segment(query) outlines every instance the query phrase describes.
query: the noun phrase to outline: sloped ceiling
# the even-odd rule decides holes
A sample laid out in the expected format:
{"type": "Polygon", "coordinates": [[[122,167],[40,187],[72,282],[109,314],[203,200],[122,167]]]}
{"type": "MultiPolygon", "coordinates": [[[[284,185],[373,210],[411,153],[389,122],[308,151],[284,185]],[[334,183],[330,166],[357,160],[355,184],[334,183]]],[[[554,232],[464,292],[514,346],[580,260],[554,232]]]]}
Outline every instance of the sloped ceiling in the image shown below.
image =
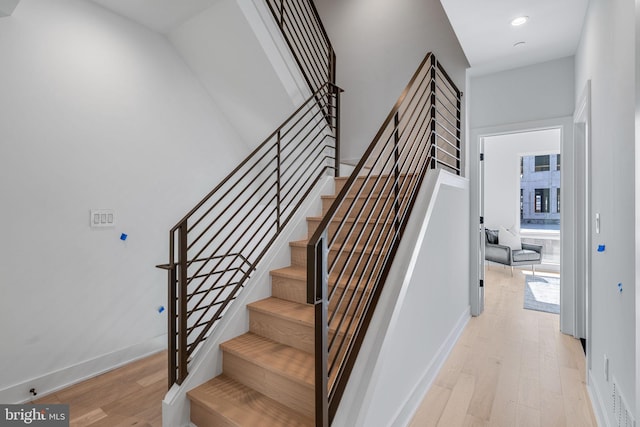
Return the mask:
{"type": "Polygon", "coordinates": [[[189,19],[193,16],[207,9],[220,0],[89,0],[94,3],[98,4],[114,12],[137,22],[151,29],[161,33],[167,33],[173,28],[189,19]]]}
{"type": "Polygon", "coordinates": [[[10,16],[11,15],[18,4],[20,0],[0,0],[0,17],[6,16],[10,16]]]}

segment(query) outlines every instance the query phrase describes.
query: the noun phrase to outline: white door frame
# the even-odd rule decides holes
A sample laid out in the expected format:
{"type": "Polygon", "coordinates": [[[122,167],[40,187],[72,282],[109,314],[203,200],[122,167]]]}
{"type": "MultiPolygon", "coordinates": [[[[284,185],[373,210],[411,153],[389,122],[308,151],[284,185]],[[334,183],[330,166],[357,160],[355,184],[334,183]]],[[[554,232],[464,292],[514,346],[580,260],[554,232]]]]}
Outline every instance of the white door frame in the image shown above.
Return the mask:
{"type": "Polygon", "coordinates": [[[591,368],[591,344],[589,338],[591,327],[590,309],[591,305],[591,255],[592,244],[591,217],[591,117],[591,81],[588,80],[578,101],[574,116],[574,123],[575,177],[576,189],[574,200],[576,210],[574,235],[576,251],[574,255],[575,263],[575,327],[573,335],[577,338],[586,338],[586,345],[587,373],[591,368]]]}
{"type": "MultiPolygon", "coordinates": [[[[561,156],[562,160],[561,177],[561,191],[563,195],[563,200],[569,201],[573,200],[573,116],[560,118],[472,129],[470,137],[469,158],[474,160],[469,162],[469,176],[472,182],[482,183],[480,163],[480,151],[485,137],[557,128],[561,129],[561,156]]],[[[561,211],[561,232],[563,243],[561,250],[561,290],[560,301],[561,307],[560,328],[562,332],[573,335],[575,329],[574,300],[575,291],[574,264],[571,260],[575,250],[573,242],[572,218],[573,214],[572,203],[563,202],[563,207],[561,211]]],[[[484,275],[484,264],[476,261],[481,250],[482,241],[478,233],[472,232],[470,246],[471,255],[470,276],[470,302],[472,315],[479,315],[484,305],[483,296],[479,284],[484,275]]],[[[476,187],[476,191],[472,191],[470,195],[470,230],[480,230],[481,198],[481,191],[476,187]]]]}

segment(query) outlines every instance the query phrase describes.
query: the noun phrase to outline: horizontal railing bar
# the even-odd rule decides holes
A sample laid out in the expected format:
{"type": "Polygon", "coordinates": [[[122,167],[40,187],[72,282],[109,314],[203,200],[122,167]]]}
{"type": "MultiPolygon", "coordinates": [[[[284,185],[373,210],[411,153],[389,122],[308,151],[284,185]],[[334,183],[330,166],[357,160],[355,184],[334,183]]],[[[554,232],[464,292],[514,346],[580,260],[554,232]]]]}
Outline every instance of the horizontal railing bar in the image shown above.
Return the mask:
{"type": "Polygon", "coordinates": [[[450,117],[457,117],[457,112],[452,112],[446,105],[441,102],[439,98],[438,99],[437,97],[436,102],[439,102],[440,106],[448,113],[452,116],[450,117]]]}
{"type": "MultiPolygon", "coordinates": [[[[189,227],[188,231],[191,231],[200,224],[202,220],[210,214],[226,197],[230,195],[235,188],[240,185],[253,169],[261,163],[264,163],[265,158],[271,154],[271,160],[267,159],[266,163],[271,163],[276,156],[270,152],[275,149],[275,146],[271,146],[259,157],[255,161],[251,168],[244,173],[238,180],[230,184],[229,188],[222,194],[220,196],[216,202],[211,206],[189,227]]],[[[243,188],[237,192],[243,193],[260,178],[267,169],[261,168],[257,174],[253,176],[249,182],[245,184],[244,188],[243,188]]],[[[190,247],[198,241],[197,237],[190,245],[190,247]]],[[[237,200],[234,197],[231,204],[237,200]]],[[[207,229],[211,227],[211,223],[207,229]]]]}
{"type": "Polygon", "coordinates": [[[446,167],[458,172],[462,171],[461,170],[460,168],[449,163],[445,162],[441,160],[435,159],[436,163],[446,166],[446,167]]]}
{"type": "MultiPolygon", "coordinates": [[[[225,284],[220,286],[210,288],[212,289],[210,290],[216,290],[226,288],[237,285],[245,286],[239,283],[241,282],[229,282],[225,284]]],[[[202,290],[191,294],[195,296],[207,292],[202,290]]],[[[240,270],[238,270],[244,274],[247,272],[240,270]]]]}
{"type": "MultiPolygon", "coordinates": [[[[458,159],[458,157],[450,153],[445,150],[438,148],[437,151],[439,153],[445,154],[445,155],[450,157],[456,160],[458,159]]],[[[437,161],[441,161],[443,160],[439,159],[436,158],[437,161]]]]}
{"type": "Polygon", "coordinates": [[[455,92],[456,97],[460,98],[462,96],[462,92],[458,89],[456,85],[453,81],[440,62],[436,61],[436,65],[437,69],[445,78],[449,84],[453,89],[455,92]]]}
{"type": "MultiPolygon", "coordinates": [[[[220,247],[226,244],[229,239],[231,239],[232,235],[230,234],[220,243],[220,247]]],[[[195,273],[195,274],[199,274],[202,269],[208,264],[204,262],[201,266],[195,273]]],[[[270,204],[265,204],[259,214],[262,215],[266,210],[269,205],[270,204]]],[[[254,220],[253,220],[251,224],[249,224],[248,228],[251,228],[259,216],[256,216],[254,220]]],[[[217,269],[222,261],[218,261],[218,262],[213,268],[214,270],[217,269]]],[[[265,193],[260,200],[261,201],[268,193],[265,193]]],[[[268,201],[272,201],[276,198],[274,196],[268,201]]],[[[195,289],[198,290],[200,289],[195,289]]]]}
{"type": "Polygon", "coordinates": [[[443,141],[448,145],[459,152],[461,151],[461,149],[458,145],[451,142],[445,137],[439,133],[437,132],[436,131],[436,136],[438,137],[440,141],[443,141]]]}
{"type": "MultiPolygon", "coordinates": [[[[186,221],[211,197],[221,188],[226,184],[228,180],[250,160],[254,154],[258,152],[271,140],[277,135],[278,131],[288,123],[292,117],[296,116],[308,103],[316,100],[316,96],[324,86],[317,89],[310,98],[309,98],[288,118],[284,122],[279,128],[270,135],[257,147],[235,168],[227,176],[192,209],[170,230],[173,231],[177,231],[182,223],[186,221]]],[[[331,83],[326,83],[326,85],[336,86],[331,83]]]]}
{"type": "MultiPolygon", "coordinates": [[[[379,174],[376,180],[372,186],[372,191],[377,187],[380,180],[381,175],[379,174]]],[[[338,236],[342,228],[342,224],[344,223],[344,219],[343,220],[335,232],[334,237],[338,236]]],[[[350,236],[350,232],[344,239],[339,251],[340,253],[350,236]]],[[[352,204],[352,207],[345,213],[344,218],[350,217],[351,211],[356,204],[352,204]]],[[[387,187],[387,183],[390,175],[388,175],[385,182],[382,186],[382,189],[379,191],[384,191],[387,187]]],[[[364,204],[360,209],[356,215],[356,218],[359,219],[362,212],[365,206],[364,204]]],[[[380,198],[378,198],[371,210],[371,212],[374,212],[376,208],[380,198]]],[[[388,156],[387,159],[383,165],[382,168],[383,170],[387,163],[391,159],[388,156]]],[[[356,195],[354,199],[358,199],[362,193],[360,190],[356,195]]],[[[335,259],[329,268],[332,269],[335,264],[335,259]]],[[[374,163],[375,164],[382,154],[382,151],[374,163]]],[[[361,189],[364,189],[366,183],[363,183],[361,189]]],[[[371,173],[370,170],[366,177],[370,177],[371,173]]],[[[333,246],[333,242],[336,240],[332,240],[330,246],[333,246]]],[[[384,209],[386,206],[386,201],[382,208],[384,209]]],[[[367,219],[367,221],[370,217],[371,213],[367,219]]]]}
{"type": "MultiPolygon", "coordinates": [[[[370,211],[368,216],[365,221],[368,221],[371,217],[371,216],[375,211],[380,200],[380,196],[375,200],[374,205],[370,211]]],[[[353,272],[359,267],[359,263],[357,263],[353,271],[350,276],[346,281],[350,283],[353,277],[353,272]]],[[[382,207],[382,211],[384,212],[387,206],[387,204],[390,198],[386,197],[384,203],[382,207]]],[[[362,235],[363,228],[358,236],[354,245],[358,245],[360,243],[360,239],[362,235]]],[[[342,277],[346,264],[344,265],[336,281],[337,283],[342,277]]],[[[386,189],[389,178],[392,176],[389,174],[386,179],[386,181],[383,185],[383,190],[386,189]]],[[[336,257],[329,270],[332,270],[338,258],[336,257]]],[[[391,210],[390,209],[384,221],[388,221],[391,210]]],[[[357,216],[359,216],[363,209],[364,209],[365,205],[363,204],[357,216]]],[[[370,237],[364,245],[366,247],[370,241],[370,237]]],[[[349,237],[348,235],[344,240],[345,242],[348,241],[349,237]]],[[[408,157],[403,161],[403,165],[405,164],[408,158],[408,157]]],[[[424,152],[429,148],[424,148],[423,151],[424,152]]],[[[398,200],[396,196],[394,202],[398,200]]],[[[344,241],[343,243],[341,247],[344,247],[344,241]]],[[[375,184],[371,189],[375,188],[375,184]]],[[[329,298],[331,301],[331,294],[329,298]]],[[[365,270],[368,268],[365,266],[365,270]]],[[[352,257],[350,255],[349,259],[352,257]]],[[[415,155],[413,158],[415,159],[415,155]]]]}
{"type": "MultiPolygon", "coordinates": [[[[409,88],[418,77],[419,71],[415,73],[406,89],[405,89],[387,117],[381,128],[378,132],[374,139],[365,152],[349,178],[336,198],[337,200],[342,199],[348,194],[355,181],[356,177],[363,168],[366,160],[374,149],[382,135],[395,115],[406,96],[409,88]]],[[[321,230],[326,228],[328,224],[328,218],[332,218],[334,216],[337,209],[337,203],[334,202],[330,208],[316,231],[309,240],[309,245],[313,245],[317,243],[321,234],[321,230]]],[[[421,67],[431,59],[432,55],[430,52],[423,61],[421,67]]]]}
{"type": "MultiPolygon", "coordinates": [[[[445,121],[452,127],[457,131],[459,132],[462,130],[459,128],[453,123],[444,115],[437,109],[436,110],[436,114],[437,118],[438,116],[445,121]]],[[[439,124],[439,120],[436,119],[436,120],[439,124]]]]}
{"type": "MultiPolygon", "coordinates": [[[[362,338],[358,342],[358,337],[362,337],[361,330],[363,329],[362,326],[370,320],[371,314],[367,314],[367,316],[361,318],[354,334],[356,338],[350,341],[343,359],[347,361],[355,346],[359,346],[362,338]]],[[[382,265],[388,265],[387,261],[395,252],[395,247],[397,247],[397,239],[394,239],[396,242],[392,248],[387,254],[382,265]]],[[[429,163],[425,161],[420,169],[420,178],[414,188],[422,182],[422,178],[429,163]]],[[[338,384],[345,370],[347,370],[342,365],[337,374],[334,384],[338,384]]],[[[404,211],[404,215],[408,215],[410,212],[410,207],[415,199],[415,192],[412,192],[411,200],[404,211]]],[[[381,282],[381,277],[386,275],[384,269],[379,271],[375,283],[381,282]]],[[[333,401],[338,391],[335,386],[330,392],[330,400],[333,401]]],[[[373,304],[377,301],[376,292],[375,290],[371,293],[374,295],[374,299],[367,303],[367,307],[373,304]]],[[[396,231],[396,235],[402,232],[405,226],[403,226],[396,231]]],[[[367,309],[366,313],[371,313],[371,310],[367,309]]],[[[402,224],[406,223],[403,216],[402,224]]],[[[339,354],[338,350],[335,354],[339,354]]]]}
{"type": "Polygon", "coordinates": [[[443,87],[445,88],[447,93],[448,93],[453,97],[457,99],[458,97],[457,90],[453,87],[450,86],[446,80],[442,80],[442,73],[440,73],[438,68],[438,75],[441,79],[438,80],[443,82],[442,83],[444,84],[439,87],[445,86],[443,87]]]}
{"type": "Polygon", "coordinates": [[[453,101],[448,95],[447,97],[446,89],[443,89],[442,86],[436,83],[436,97],[438,101],[442,102],[442,100],[446,100],[456,111],[457,112],[461,112],[460,108],[453,101]]]}
{"type": "MultiPolygon", "coordinates": [[[[224,213],[233,205],[237,204],[235,211],[227,220],[223,225],[219,226],[219,230],[211,238],[196,255],[196,258],[200,256],[202,252],[206,249],[213,239],[217,238],[225,227],[234,219],[235,215],[239,214],[244,209],[246,209],[246,202],[236,196],[228,206],[224,213]]],[[[270,173],[268,168],[263,168],[258,176],[261,176],[263,172],[268,172],[265,179],[261,183],[248,197],[250,199],[260,193],[260,192],[273,176],[277,175],[277,168],[270,169],[270,173]]],[[[196,236],[186,249],[189,250],[212,228],[216,225],[218,219],[224,219],[224,217],[218,216],[196,236]]],[[[245,186],[245,190],[250,188],[255,183],[255,179],[245,186]]],[[[257,206],[262,200],[264,196],[253,205],[257,206]]],[[[274,155],[273,159],[276,159],[277,154],[274,155]]]]}

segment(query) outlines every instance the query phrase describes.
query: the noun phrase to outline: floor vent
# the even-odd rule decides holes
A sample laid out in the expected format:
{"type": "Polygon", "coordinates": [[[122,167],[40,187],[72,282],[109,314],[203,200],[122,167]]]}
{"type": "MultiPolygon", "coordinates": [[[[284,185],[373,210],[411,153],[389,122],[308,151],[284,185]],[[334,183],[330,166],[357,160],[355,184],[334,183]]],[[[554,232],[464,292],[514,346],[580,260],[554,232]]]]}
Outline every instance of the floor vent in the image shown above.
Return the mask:
{"type": "Polygon", "coordinates": [[[615,379],[615,377],[612,382],[611,404],[612,412],[614,416],[615,427],[635,427],[636,425],[632,414],[629,410],[626,401],[622,395],[615,379]]]}

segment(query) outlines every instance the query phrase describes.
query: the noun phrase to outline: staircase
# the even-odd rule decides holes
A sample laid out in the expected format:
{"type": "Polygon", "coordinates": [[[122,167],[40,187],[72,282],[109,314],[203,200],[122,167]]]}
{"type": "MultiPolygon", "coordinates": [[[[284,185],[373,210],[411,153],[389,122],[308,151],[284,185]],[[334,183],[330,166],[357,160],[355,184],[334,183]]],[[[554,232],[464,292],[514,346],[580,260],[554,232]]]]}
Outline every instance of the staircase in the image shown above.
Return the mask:
{"type": "MultiPolygon", "coordinates": [[[[315,426],[314,388],[314,307],[307,303],[307,240],[290,242],[291,252],[291,266],[271,271],[272,296],[247,305],[250,315],[249,332],[219,345],[223,353],[223,373],[187,393],[191,403],[191,421],[199,427],[230,426],[315,426]]],[[[346,326],[352,323],[353,312],[348,312],[345,317],[337,316],[329,329],[329,339],[337,335],[338,340],[351,333],[346,326]]],[[[347,180],[335,177],[335,196],[323,196],[323,216],[347,180]]],[[[350,299],[354,290],[349,288],[350,281],[344,280],[337,284],[336,292],[350,299]]],[[[309,235],[313,234],[321,218],[309,217],[307,221],[309,235]]],[[[384,223],[365,224],[368,231],[374,231],[384,223]]],[[[337,261],[337,265],[343,265],[348,262],[346,258],[337,261]]],[[[329,261],[333,262],[336,254],[329,253],[329,261]]],[[[383,212],[378,210],[377,217],[384,217],[383,212]]],[[[358,247],[348,253],[358,254],[358,247]]],[[[336,227],[342,218],[336,218],[336,227]]],[[[348,306],[339,310],[350,310],[348,306]]],[[[356,271],[358,277],[363,271],[356,271]]],[[[330,386],[334,378],[329,378],[330,386]]],[[[335,309],[329,306],[330,313],[335,309]]],[[[348,266],[345,271],[351,273],[348,266]]]]}

